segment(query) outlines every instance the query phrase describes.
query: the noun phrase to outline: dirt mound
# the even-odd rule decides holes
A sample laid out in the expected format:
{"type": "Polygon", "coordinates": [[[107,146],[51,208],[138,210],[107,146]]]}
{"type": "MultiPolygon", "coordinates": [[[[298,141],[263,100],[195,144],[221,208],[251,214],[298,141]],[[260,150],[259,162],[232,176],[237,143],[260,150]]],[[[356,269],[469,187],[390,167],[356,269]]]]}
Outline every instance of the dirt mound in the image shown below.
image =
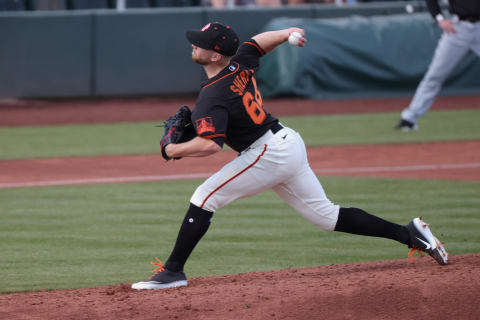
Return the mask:
{"type": "Polygon", "coordinates": [[[427,256],[412,263],[406,259],[398,260],[323,266],[319,267],[189,279],[189,287],[159,291],[133,291],[128,284],[87,289],[23,293],[0,295],[0,319],[196,319],[367,319],[480,319],[480,267],[480,254],[450,256],[450,265],[440,266],[427,256]]]}

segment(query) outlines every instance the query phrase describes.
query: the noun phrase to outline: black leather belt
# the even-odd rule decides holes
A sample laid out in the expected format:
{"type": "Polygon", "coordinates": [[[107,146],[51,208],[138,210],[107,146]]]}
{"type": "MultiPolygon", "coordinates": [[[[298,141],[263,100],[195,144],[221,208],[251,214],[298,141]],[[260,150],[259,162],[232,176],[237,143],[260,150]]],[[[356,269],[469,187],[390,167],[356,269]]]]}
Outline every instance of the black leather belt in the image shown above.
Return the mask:
{"type": "Polygon", "coordinates": [[[480,15],[467,15],[463,16],[459,16],[459,19],[465,21],[467,21],[473,23],[480,21],[480,15]]]}
{"type": "Polygon", "coordinates": [[[271,130],[273,134],[277,134],[276,133],[284,128],[281,124],[277,122],[278,123],[276,123],[269,129],[271,130]]]}

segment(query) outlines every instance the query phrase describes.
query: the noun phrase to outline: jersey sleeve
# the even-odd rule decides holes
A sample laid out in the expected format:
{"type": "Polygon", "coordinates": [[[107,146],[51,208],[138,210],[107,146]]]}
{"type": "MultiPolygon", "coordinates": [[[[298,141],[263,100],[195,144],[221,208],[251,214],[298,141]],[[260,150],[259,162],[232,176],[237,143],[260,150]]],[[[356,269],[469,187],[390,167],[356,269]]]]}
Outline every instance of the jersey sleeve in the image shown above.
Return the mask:
{"type": "Polygon", "coordinates": [[[212,140],[216,143],[222,148],[226,138],[226,133],[228,122],[228,112],[223,106],[219,105],[214,105],[204,112],[193,112],[192,117],[193,122],[195,129],[197,133],[197,136],[212,140]]]}
{"type": "Polygon", "coordinates": [[[442,13],[442,12],[438,3],[438,0],[426,0],[428,9],[433,18],[435,19],[437,15],[442,13]]]}
{"type": "Polygon", "coordinates": [[[265,51],[261,48],[255,40],[251,39],[241,44],[237,51],[236,55],[231,60],[236,62],[248,68],[258,68],[259,64],[259,58],[265,55],[265,51]]]}

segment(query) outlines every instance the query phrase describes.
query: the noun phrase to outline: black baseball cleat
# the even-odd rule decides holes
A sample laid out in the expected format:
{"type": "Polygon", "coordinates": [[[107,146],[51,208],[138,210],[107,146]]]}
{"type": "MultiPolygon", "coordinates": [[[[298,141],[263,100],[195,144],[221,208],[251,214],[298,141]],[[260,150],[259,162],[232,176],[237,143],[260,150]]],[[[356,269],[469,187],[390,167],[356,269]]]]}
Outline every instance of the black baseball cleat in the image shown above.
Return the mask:
{"type": "Polygon", "coordinates": [[[413,263],[413,258],[414,254],[418,251],[427,253],[433,258],[441,265],[446,265],[448,262],[448,254],[445,249],[443,244],[433,235],[430,229],[428,224],[423,221],[421,218],[422,217],[413,219],[407,226],[410,234],[410,244],[409,246],[411,249],[409,253],[409,258],[413,263]]]}
{"type": "Polygon", "coordinates": [[[401,119],[397,125],[394,128],[402,131],[411,131],[416,130],[418,129],[418,125],[415,123],[402,119],[401,119]]]}
{"type": "Polygon", "coordinates": [[[165,269],[162,263],[159,259],[155,258],[158,263],[154,262],[151,262],[151,264],[159,266],[151,272],[156,272],[149,280],[135,283],[131,287],[132,289],[141,290],[152,290],[165,289],[179,287],[188,285],[186,276],[184,272],[176,272],[165,269]]]}

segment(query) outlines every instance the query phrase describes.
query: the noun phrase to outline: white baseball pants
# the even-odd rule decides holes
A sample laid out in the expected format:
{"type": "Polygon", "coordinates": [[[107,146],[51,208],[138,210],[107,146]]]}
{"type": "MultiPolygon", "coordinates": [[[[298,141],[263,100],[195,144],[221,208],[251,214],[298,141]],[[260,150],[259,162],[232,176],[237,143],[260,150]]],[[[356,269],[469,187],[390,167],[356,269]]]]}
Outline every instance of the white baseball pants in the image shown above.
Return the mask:
{"type": "Polygon", "coordinates": [[[199,186],[190,200],[193,204],[208,211],[213,212],[237,199],[252,196],[268,189],[272,189],[287,203],[308,220],[323,229],[331,231],[335,228],[338,218],[339,206],[332,203],[327,197],[321,184],[309,166],[305,145],[300,135],[292,129],[286,127],[274,134],[270,130],[263,136],[256,141],[246,150],[199,186]]]}
{"type": "Polygon", "coordinates": [[[466,54],[471,50],[480,56],[480,22],[472,23],[464,21],[455,21],[454,26],[456,34],[448,34],[444,32],[438,44],[431,63],[423,79],[420,83],[408,108],[402,110],[401,118],[416,124],[418,118],[424,115],[432,105],[444,82],[453,69],[466,54]]]}

